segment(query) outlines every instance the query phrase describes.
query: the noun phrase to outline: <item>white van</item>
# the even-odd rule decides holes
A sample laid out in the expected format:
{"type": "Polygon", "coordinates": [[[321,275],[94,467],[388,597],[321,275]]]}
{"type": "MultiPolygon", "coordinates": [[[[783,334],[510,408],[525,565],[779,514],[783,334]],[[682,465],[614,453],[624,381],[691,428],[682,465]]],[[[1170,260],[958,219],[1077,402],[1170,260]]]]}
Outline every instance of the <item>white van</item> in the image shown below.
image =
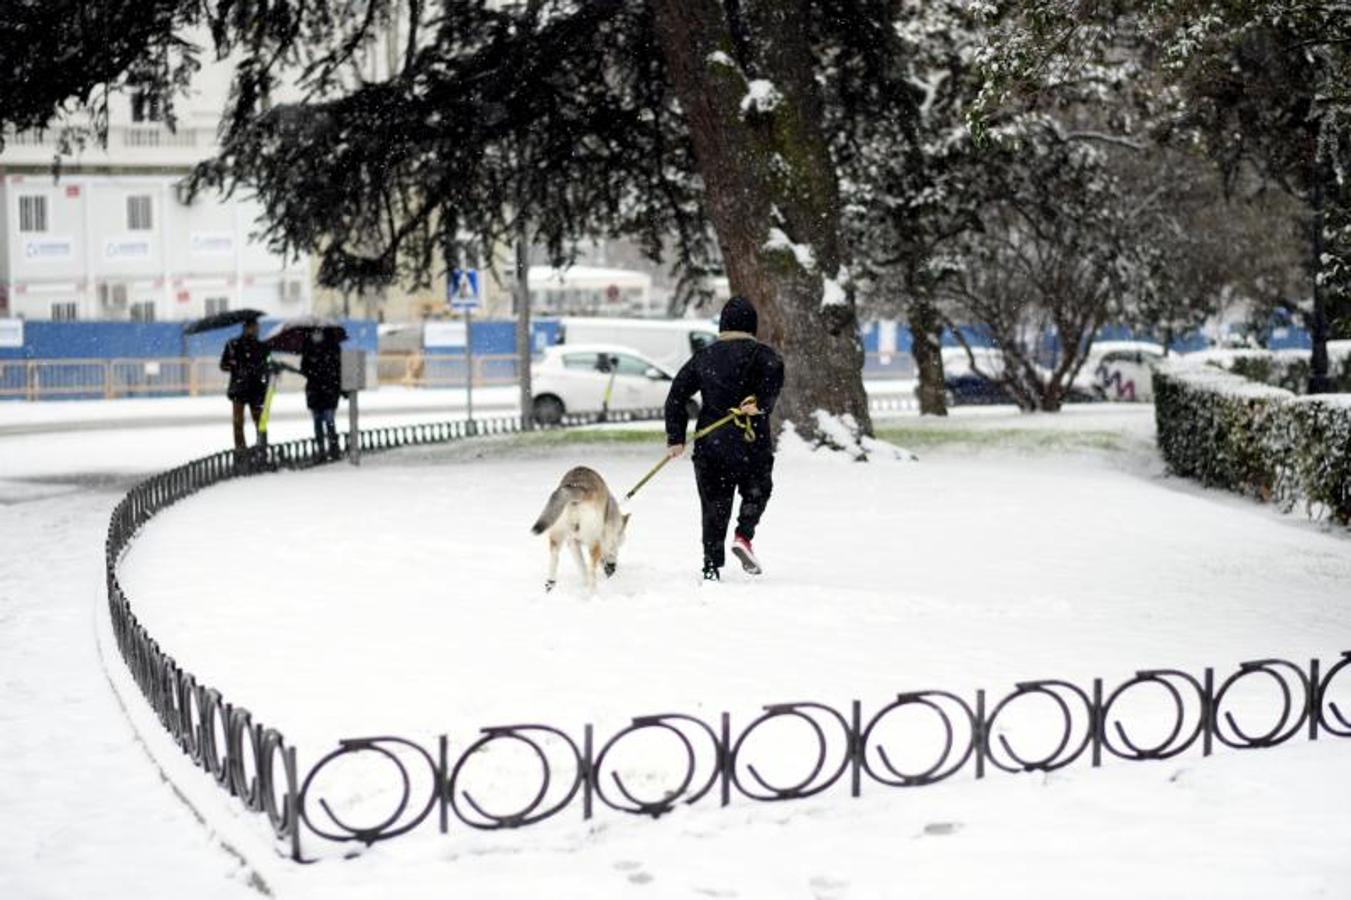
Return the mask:
{"type": "Polygon", "coordinates": [[[717,340],[717,328],[710,321],[698,319],[678,319],[674,320],[586,317],[565,317],[560,319],[562,330],[560,344],[613,344],[632,348],[667,369],[677,371],[696,351],[717,340]]]}

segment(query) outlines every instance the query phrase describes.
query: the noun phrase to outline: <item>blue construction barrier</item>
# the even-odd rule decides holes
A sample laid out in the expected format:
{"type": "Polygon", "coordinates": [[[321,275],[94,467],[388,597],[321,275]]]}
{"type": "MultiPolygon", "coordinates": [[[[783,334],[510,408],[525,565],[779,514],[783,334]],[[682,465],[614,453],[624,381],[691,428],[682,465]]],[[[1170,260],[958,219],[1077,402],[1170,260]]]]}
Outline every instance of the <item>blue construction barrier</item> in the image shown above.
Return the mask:
{"type": "MultiPolygon", "coordinates": [[[[148,397],[185,395],[191,378],[184,373],[191,359],[218,359],[227,340],[240,334],[239,326],[197,335],[184,335],[184,322],[69,322],[25,321],[22,347],[0,348],[0,399],[87,399],[129,396],[148,397]],[[32,365],[12,365],[20,361],[32,361],[32,365]]],[[[346,345],[375,354],[378,348],[377,323],[371,320],[347,320],[342,323],[349,335],[346,345]]],[[[265,335],[280,319],[261,319],[261,333],[265,335]]]]}
{"type": "MultiPolygon", "coordinates": [[[[240,327],[222,329],[197,335],[183,334],[184,322],[71,322],[29,321],[24,323],[24,345],[17,348],[0,348],[0,359],[141,359],[219,356],[226,341],[240,333],[240,327]]],[[[372,320],[344,320],[349,337],[345,345],[375,353],[378,346],[377,323],[372,320]]],[[[264,335],[282,320],[263,318],[259,324],[264,335]]]]}

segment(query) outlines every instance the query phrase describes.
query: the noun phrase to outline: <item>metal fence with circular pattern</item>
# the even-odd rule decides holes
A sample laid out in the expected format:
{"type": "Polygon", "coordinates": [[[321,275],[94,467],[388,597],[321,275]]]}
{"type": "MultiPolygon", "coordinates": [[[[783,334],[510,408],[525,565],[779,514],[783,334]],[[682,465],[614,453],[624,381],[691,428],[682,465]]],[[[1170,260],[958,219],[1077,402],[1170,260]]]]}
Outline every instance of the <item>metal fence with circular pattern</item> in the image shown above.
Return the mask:
{"type": "MultiPolygon", "coordinates": [[[[1058,679],[1024,681],[994,699],[981,689],[968,696],[944,690],[907,691],[868,711],[858,699],[843,707],[812,701],[770,704],[741,725],[726,711],[713,721],[678,712],[640,716],[600,738],[590,723],[570,731],[554,723],[489,726],[453,745],[445,733],[427,744],[394,734],[344,739],[301,774],[294,745],[184,668],[140,625],[118,580],[117,564],[140,527],[161,510],[218,482],[261,473],[326,464],[312,439],[262,447],[260,456],[241,459],[228,450],[152,476],[129,491],[112,513],[105,553],[109,609],[118,647],[142,693],[184,755],[248,810],[265,815],[294,860],[304,861],[303,839],[372,844],[427,826],[433,815],[442,834],[455,822],[481,831],[529,826],[576,808],[588,820],[601,808],[653,818],[713,796],[724,806],[736,798],[765,803],[806,798],[847,783],[850,795],[859,796],[866,784],[900,788],[934,784],[969,770],[979,780],[992,768],[1008,772],[1053,771],[1085,759],[1095,768],[1107,757],[1136,761],[1169,759],[1192,749],[1209,756],[1216,743],[1239,750],[1272,747],[1296,738],[1351,737],[1351,720],[1335,700],[1334,685],[1351,702],[1351,677],[1336,681],[1351,665],[1351,650],[1327,667],[1317,658],[1304,665],[1276,658],[1245,662],[1220,680],[1210,667],[1198,675],[1175,669],[1143,669],[1109,690],[1099,678],[1086,687],[1058,679]],[[371,824],[349,823],[324,794],[335,763],[361,753],[384,762],[394,787],[390,807],[371,824]],[[474,769],[482,750],[506,744],[522,748],[537,766],[525,804],[504,813],[475,789],[474,769]],[[638,734],[666,739],[680,760],[661,789],[644,794],[624,780],[613,759],[638,734]],[[785,782],[771,780],[756,763],[770,722],[796,725],[807,738],[799,772],[785,782]],[[1050,706],[1059,725],[1047,752],[1017,747],[1000,720],[1035,699],[1050,706]],[[888,724],[915,713],[930,719],[929,729],[940,735],[931,759],[904,767],[888,724]],[[1163,739],[1141,740],[1116,713],[1126,697],[1149,689],[1162,697],[1172,719],[1151,723],[1163,739]],[[1238,684],[1266,682],[1274,701],[1268,721],[1241,723],[1231,705],[1238,684]]],[[[360,432],[360,449],[369,452],[522,431],[519,418],[373,429],[360,432]]],[[[609,413],[610,423],[660,419],[658,410],[609,413]]],[[[564,426],[596,424],[597,415],[569,415],[564,426]]]]}

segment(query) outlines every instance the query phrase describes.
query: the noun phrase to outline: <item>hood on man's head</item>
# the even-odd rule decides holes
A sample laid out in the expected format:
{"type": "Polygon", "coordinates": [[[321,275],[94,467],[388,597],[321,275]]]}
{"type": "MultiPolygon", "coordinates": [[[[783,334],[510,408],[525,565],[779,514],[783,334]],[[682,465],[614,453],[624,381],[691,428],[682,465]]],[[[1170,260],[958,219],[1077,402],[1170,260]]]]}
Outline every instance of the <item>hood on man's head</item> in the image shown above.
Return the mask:
{"type": "Polygon", "coordinates": [[[755,308],[750,301],[739,295],[731,297],[722,310],[719,321],[719,329],[724,332],[733,331],[743,332],[754,335],[757,331],[758,325],[758,316],[755,308]]]}

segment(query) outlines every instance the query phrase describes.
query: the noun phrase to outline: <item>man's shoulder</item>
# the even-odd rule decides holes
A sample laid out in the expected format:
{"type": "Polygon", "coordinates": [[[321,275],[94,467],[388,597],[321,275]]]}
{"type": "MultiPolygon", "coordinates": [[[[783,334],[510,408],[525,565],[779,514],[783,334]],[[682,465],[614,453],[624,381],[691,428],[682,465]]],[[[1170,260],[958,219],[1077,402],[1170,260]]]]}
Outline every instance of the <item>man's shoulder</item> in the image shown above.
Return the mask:
{"type": "Polygon", "coordinates": [[[783,365],[783,358],[779,351],[770,345],[762,342],[757,342],[757,353],[765,360],[779,365],[783,365]]]}

